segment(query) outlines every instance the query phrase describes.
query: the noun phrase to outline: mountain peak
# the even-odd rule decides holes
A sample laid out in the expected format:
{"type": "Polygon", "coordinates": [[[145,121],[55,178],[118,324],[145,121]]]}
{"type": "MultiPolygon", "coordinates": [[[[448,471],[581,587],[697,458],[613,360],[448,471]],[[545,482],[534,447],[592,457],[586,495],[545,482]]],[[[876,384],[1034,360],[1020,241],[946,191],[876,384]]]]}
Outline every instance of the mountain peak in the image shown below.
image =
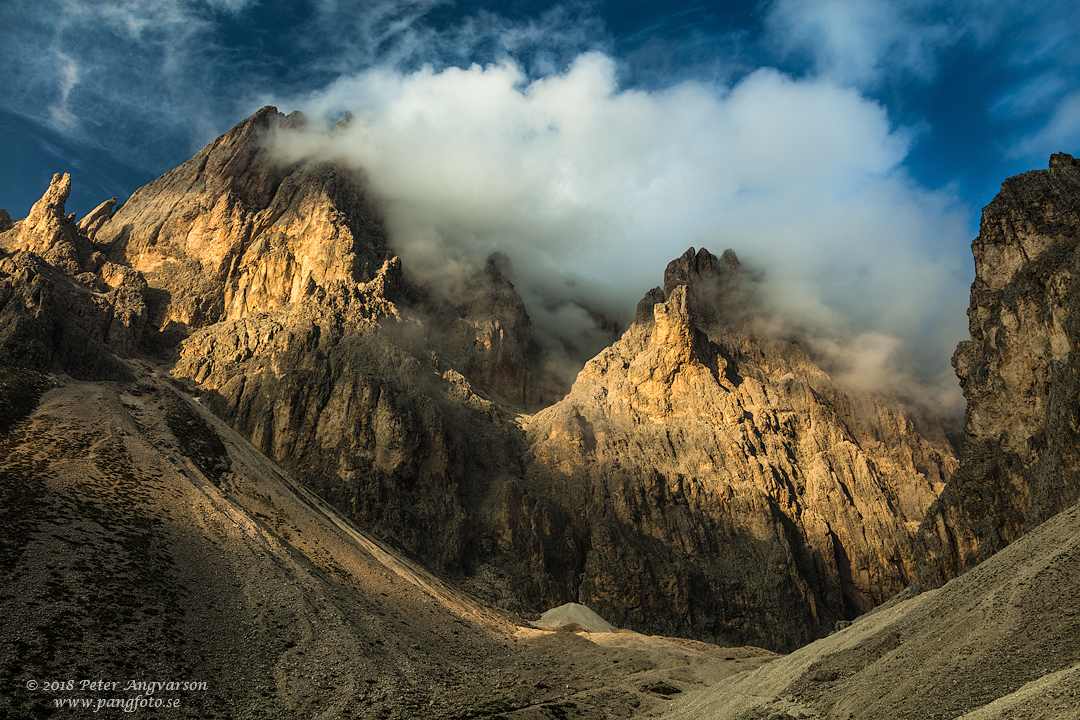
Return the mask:
{"type": "Polygon", "coordinates": [[[152,313],[155,326],[173,322],[195,327],[266,311],[309,298],[338,282],[353,286],[375,280],[389,255],[382,223],[358,174],[331,163],[302,162],[284,163],[275,155],[267,139],[280,129],[305,122],[297,112],[287,116],[268,105],[202,149],[192,159],[134,193],[128,202],[96,231],[96,240],[109,245],[110,259],[144,272],[151,285],[167,291],[152,313]]]}
{"type": "Polygon", "coordinates": [[[742,323],[750,306],[749,289],[744,271],[734,251],[730,249],[725,250],[719,259],[705,248],[697,250],[691,246],[683,255],[669,263],[665,269],[663,294],[665,299],[670,299],[678,287],[685,286],[689,313],[699,328],[705,331],[722,326],[733,327],[742,323]]]}
{"type": "Polygon", "coordinates": [[[5,243],[11,250],[25,250],[35,253],[72,277],[89,268],[93,247],[76,225],[73,219],[65,214],[65,205],[71,189],[71,179],[68,173],[55,173],[42,197],[32,207],[28,216],[18,223],[18,230],[12,229],[15,238],[5,243]]]}

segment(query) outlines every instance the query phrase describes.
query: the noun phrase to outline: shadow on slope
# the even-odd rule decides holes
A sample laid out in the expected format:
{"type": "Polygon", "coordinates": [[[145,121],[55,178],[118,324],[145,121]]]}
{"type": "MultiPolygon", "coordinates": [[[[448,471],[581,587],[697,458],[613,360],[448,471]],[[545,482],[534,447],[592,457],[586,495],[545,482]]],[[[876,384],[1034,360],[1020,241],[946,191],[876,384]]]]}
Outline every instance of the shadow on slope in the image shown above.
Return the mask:
{"type": "Polygon", "coordinates": [[[1080,597],[1073,589],[1080,587],[1080,505],[1072,506],[973,569],[936,590],[907,599],[898,598],[854,622],[851,626],[756,671],[727,681],[682,702],[663,717],[726,720],[763,720],[767,718],[813,717],[855,720],[946,718],[977,720],[992,718],[1074,718],[1080,716],[1080,597]]]}

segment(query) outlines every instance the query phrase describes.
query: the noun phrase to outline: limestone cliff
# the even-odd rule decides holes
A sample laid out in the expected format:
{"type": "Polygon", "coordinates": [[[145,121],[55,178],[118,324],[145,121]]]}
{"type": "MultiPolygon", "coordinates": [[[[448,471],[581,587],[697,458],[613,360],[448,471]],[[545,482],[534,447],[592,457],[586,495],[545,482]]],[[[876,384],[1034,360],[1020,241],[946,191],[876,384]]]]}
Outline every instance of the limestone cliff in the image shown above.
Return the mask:
{"type": "Polygon", "coordinates": [[[952,361],[968,401],[965,426],[966,440],[959,469],[925,519],[920,532],[920,579],[926,587],[938,585],[991,555],[1080,498],[1080,355],[1080,289],[1074,280],[1080,272],[1080,163],[1067,154],[1052,155],[1048,169],[1029,172],[1006,180],[994,201],[984,209],[979,235],[972,244],[976,268],[968,314],[971,339],[959,344],[952,361]]]}
{"type": "MultiPolygon", "coordinates": [[[[942,430],[916,429],[911,413],[892,397],[851,394],[837,387],[797,344],[756,334],[747,319],[754,306],[734,252],[725,252],[722,262],[705,250],[691,250],[667,267],[664,290],[653,289],[638,306],[637,319],[621,340],[586,364],[567,398],[534,416],[527,425],[531,451],[519,509],[509,507],[500,540],[505,548],[543,546],[549,532],[542,517],[562,517],[563,557],[553,569],[578,601],[593,607],[617,624],[663,633],[790,647],[828,631],[837,620],[854,617],[890,597],[911,579],[913,531],[956,464],[942,430]]],[[[533,562],[543,566],[547,558],[540,552],[533,562]]]]}
{"type": "Polygon", "coordinates": [[[380,222],[367,198],[362,179],[337,166],[323,163],[305,163],[286,166],[274,160],[265,144],[271,133],[304,120],[297,113],[287,118],[268,106],[244,121],[199,152],[192,159],[135,192],[126,204],[96,230],[95,240],[110,246],[109,257],[142,272],[157,292],[153,321],[159,327],[170,321],[197,327],[267,311],[302,300],[339,282],[347,284],[371,280],[389,256],[380,222]]]}
{"type": "MultiPolygon", "coordinates": [[[[477,271],[464,304],[450,304],[403,279],[399,262],[391,257],[377,205],[360,174],[333,163],[305,161],[284,164],[270,149],[272,139],[306,123],[299,113],[286,116],[267,106],[220,137],[189,160],[138,191],[110,218],[102,222],[100,207],[83,221],[98,243],[107,246],[109,258],[143,273],[149,282],[150,324],[156,331],[175,323],[190,330],[280,311],[290,313],[305,307],[341,326],[359,323],[370,330],[372,321],[398,311],[365,307],[376,298],[409,306],[410,317],[428,319],[418,336],[432,341],[445,361],[465,371],[479,386],[522,404],[528,402],[527,386],[543,384],[527,364],[533,348],[527,315],[513,287],[496,272],[477,271]],[[385,274],[386,262],[397,263],[397,270],[385,274]]],[[[416,348],[430,355],[434,347],[416,348]]]]}
{"type": "MultiPolygon", "coordinates": [[[[202,401],[258,447],[366,527],[408,549],[440,571],[461,571],[465,550],[476,533],[471,510],[493,477],[517,466],[511,427],[493,403],[478,396],[464,376],[452,368],[441,369],[437,355],[410,352],[425,329],[420,322],[395,316],[396,308],[373,289],[354,303],[353,312],[334,313],[317,306],[223,322],[194,333],[184,344],[174,372],[205,394],[202,401]],[[357,306],[372,314],[365,318],[357,306]]],[[[389,263],[371,285],[400,268],[389,263]]]]}

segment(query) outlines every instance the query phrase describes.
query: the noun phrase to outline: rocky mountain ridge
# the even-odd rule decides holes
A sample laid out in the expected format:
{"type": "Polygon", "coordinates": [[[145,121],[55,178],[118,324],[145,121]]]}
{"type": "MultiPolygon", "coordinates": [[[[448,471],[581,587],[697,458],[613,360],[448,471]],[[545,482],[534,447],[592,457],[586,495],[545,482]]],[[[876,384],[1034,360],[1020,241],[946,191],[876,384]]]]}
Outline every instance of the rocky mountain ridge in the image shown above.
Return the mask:
{"type": "MultiPolygon", "coordinates": [[[[666,268],[663,285],[647,292],[623,337],[589,361],[561,400],[543,370],[524,306],[497,256],[467,280],[471,291],[451,304],[414,280],[392,253],[362,179],[328,164],[280,164],[265,152],[265,138],[303,120],[265,108],[114,211],[108,200],[79,222],[63,213],[71,178],[59,174],[25,220],[0,215],[0,362],[5,400],[3,478],[8,508],[35,507],[32,523],[5,513],[3,560],[24,588],[3,600],[19,610],[21,646],[5,646],[3,671],[15,679],[28,647],[43,669],[64,655],[50,633],[30,625],[29,596],[53,613],[94,611],[79,593],[98,592],[126,627],[163,628],[130,614],[136,605],[180,612],[158,584],[187,541],[202,545],[164,586],[182,593],[221,543],[263,573],[251,592],[287,592],[248,551],[271,538],[303,575],[316,566],[312,595],[294,608],[309,624],[332,627],[319,668],[337,667],[333,638],[379,645],[356,621],[367,610],[343,607],[388,591],[334,565],[344,556],[359,569],[391,556],[442,603],[484,614],[468,653],[508,647],[507,611],[530,614],[570,601],[582,602],[622,628],[788,650],[824,635],[909,587],[882,612],[792,658],[792,674],[760,672],[726,688],[763,699],[751,708],[711,697],[745,719],[808,712],[828,717],[890,717],[901,700],[855,707],[842,698],[881,685],[875,667],[893,677],[914,652],[932,675],[947,672],[940,658],[904,644],[931,617],[937,633],[975,610],[1007,638],[1017,615],[998,612],[1001,601],[1039,609],[1038,621],[1071,638],[1076,608],[1052,600],[1076,585],[1061,563],[1075,545],[1076,359],[1075,250],[1080,224],[1080,168],[1070,155],[1053,156],[1050,169],[1010,179],[984,214],[972,290],[971,335],[953,358],[968,400],[967,443],[958,462],[941,428],[892,397],[838,388],[797,341],[763,331],[755,286],[733,253],[691,249],[666,268]],[[929,592],[1055,516],[1062,552],[1037,557],[1030,542],[1009,555],[1026,583],[1000,587],[1001,568],[959,577],[950,593],[929,592]],[[66,590],[39,548],[75,541],[89,518],[103,529],[66,590]],[[134,600],[86,568],[108,565],[110,547],[146,586],[134,600]],[[207,522],[242,527],[249,541],[192,540],[185,527],[207,522]],[[162,499],[178,490],[215,497],[200,519],[162,499]],[[274,460],[299,480],[281,507],[281,470],[249,470],[274,460]],[[334,597],[351,619],[301,608],[334,597]],[[57,384],[69,388],[43,410],[32,411],[38,394],[57,384]],[[157,549],[145,569],[125,554],[138,544],[157,549]],[[74,385],[62,375],[123,383],[74,385]],[[38,501],[43,493],[61,502],[59,516],[38,501]],[[998,599],[989,605],[967,602],[984,589],[998,599]],[[163,484],[162,458],[182,471],[163,484]]],[[[934,705],[952,718],[1017,690],[1009,706],[1031,711],[1023,683],[1058,691],[1075,672],[1074,644],[1024,625],[1034,647],[1020,672],[994,691],[994,676],[981,674],[966,700],[934,705]]],[[[333,669],[319,678],[326,693],[295,692],[289,635],[253,594],[244,626],[262,634],[279,678],[251,707],[305,708],[370,696],[337,688],[333,669]]],[[[582,718],[634,713],[648,689],[606,690],[600,682],[582,718]]],[[[410,674],[427,662],[401,638],[454,644],[442,631],[391,628],[410,674]]],[[[536,702],[487,708],[526,717],[571,716],[572,706],[533,692],[536,702]]],[[[399,701],[420,686],[392,685],[373,701],[404,718],[417,708],[399,701]]],[[[225,582],[180,615],[204,619],[229,589],[225,582]]],[[[477,701],[460,694],[437,707],[448,716],[477,701]]],[[[1003,656],[1013,645],[999,643],[982,655],[959,638],[970,658],[1003,656]]],[[[190,670],[206,658],[187,648],[172,658],[190,670]]],[[[1044,717],[1073,708],[1067,696],[1044,717]]],[[[412,621],[427,610],[406,599],[412,621]]]]}
{"type": "Polygon", "coordinates": [[[667,267],[664,288],[649,291],[624,338],[588,363],[563,401],[544,372],[522,301],[504,275],[505,259],[494,258],[468,281],[470,290],[450,304],[414,282],[391,252],[363,178],[332,164],[276,161],[267,140],[304,122],[266,107],[110,213],[111,203],[89,215],[64,246],[90,248],[145,283],[143,316],[150,347],[175,347],[173,373],[235,429],[353,518],[499,605],[529,613],[571,601],[587,601],[623,625],[654,632],[784,648],[804,643],[890,597],[911,579],[912,531],[956,465],[942,431],[888,397],[850,394],[836,387],[797,344],[752,333],[753,292],[733,252],[690,251],[667,267]],[[535,415],[520,415],[529,406],[549,406],[535,415]]]}
{"type": "Polygon", "coordinates": [[[64,205],[70,191],[70,175],[57,173],[45,193],[25,219],[13,223],[0,234],[0,332],[0,362],[91,379],[130,377],[129,371],[118,358],[132,357],[140,351],[148,316],[147,297],[150,289],[142,274],[125,265],[113,263],[105,258],[105,248],[87,237],[116,199],[104,202],[79,223],[64,214],[64,205]]]}
{"type": "Polygon", "coordinates": [[[879,604],[903,588],[912,577],[913,531],[955,467],[952,450],[939,427],[934,435],[914,426],[907,410],[895,398],[847,393],[836,386],[797,344],[753,334],[745,321],[727,312],[729,300],[753,307],[736,256],[728,250],[720,261],[706,250],[690,250],[667,267],[664,289],[651,290],[638,306],[637,319],[621,340],[587,363],[567,397],[529,420],[530,459],[524,477],[534,496],[561,498],[571,528],[581,527],[578,598],[616,622],[632,626],[658,622],[654,608],[675,601],[681,612],[671,615],[663,633],[706,635],[726,643],[761,642],[775,627],[804,628],[799,644],[879,604]]]}
{"type": "Polygon", "coordinates": [[[1065,720],[1080,716],[1079,594],[1080,512],[1076,459],[1078,343],[1076,276],[1080,238],[1080,162],[1067,154],[1052,155],[1048,168],[1006,179],[998,196],[984,209],[980,233],[972,245],[976,268],[969,311],[971,339],[960,343],[952,359],[967,399],[966,439],[956,470],[918,528],[915,581],[907,590],[831,637],[813,643],[764,668],[722,682],[704,693],[686,696],[664,717],[745,720],[786,717],[862,720],[938,717],[983,720],[1006,718],[1065,720]]]}

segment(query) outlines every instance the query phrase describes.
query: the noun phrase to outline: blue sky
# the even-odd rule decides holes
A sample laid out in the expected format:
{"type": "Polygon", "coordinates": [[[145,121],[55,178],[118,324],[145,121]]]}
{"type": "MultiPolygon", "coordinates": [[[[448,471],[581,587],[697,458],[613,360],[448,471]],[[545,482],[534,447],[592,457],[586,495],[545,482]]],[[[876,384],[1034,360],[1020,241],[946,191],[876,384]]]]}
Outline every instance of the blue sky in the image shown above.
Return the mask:
{"type": "Polygon", "coordinates": [[[0,14],[0,206],[22,218],[57,170],[73,173],[69,210],[82,214],[112,194],[121,197],[178,163],[265,103],[331,122],[350,110],[360,117],[359,129],[332,148],[315,136],[298,139],[281,152],[326,155],[365,167],[387,204],[395,244],[417,273],[448,258],[466,265],[499,248],[515,259],[531,313],[563,329],[587,322],[556,300],[561,293],[619,314],[659,278],[664,263],[691,245],[733,249],[765,272],[792,321],[829,327],[839,346],[863,348],[850,369],[877,362],[882,373],[909,362],[924,376],[949,378],[948,355],[965,333],[970,248],[981,210],[1007,176],[1045,166],[1050,152],[1080,152],[1080,7],[1075,2],[848,0],[745,2],[382,2],[254,0],[2,0],[0,14]]]}

